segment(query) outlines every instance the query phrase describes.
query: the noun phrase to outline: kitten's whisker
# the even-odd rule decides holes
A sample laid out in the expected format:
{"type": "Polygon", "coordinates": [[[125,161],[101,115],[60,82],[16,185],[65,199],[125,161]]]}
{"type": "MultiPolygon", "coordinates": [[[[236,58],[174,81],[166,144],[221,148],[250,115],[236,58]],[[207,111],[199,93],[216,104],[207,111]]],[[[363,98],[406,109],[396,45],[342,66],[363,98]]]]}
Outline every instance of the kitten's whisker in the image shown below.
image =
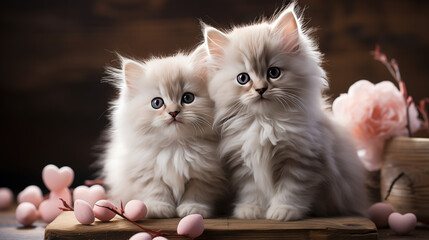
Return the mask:
{"type": "Polygon", "coordinates": [[[290,100],[294,102],[297,106],[298,107],[302,110],[304,111],[306,110],[306,106],[302,99],[298,96],[294,94],[290,94],[286,96],[289,98],[290,98],[290,100]]]}
{"type": "Polygon", "coordinates": [[[281,97],[285,102],[290,103],[297,108],[302,111],[305,112],[306,110],[304,103],[298,98],[292,95],[289,95],[281,97]]]}
{"type": "Polygon", "coordinates": [[[199,131],[199,130],[195,123],[193,122],[191,122],[190,125],[192,128],[195,136],[196,135],[197,135],[199,131]]]}
{"type": "Polygon", "coordinates": [[[195,122],[195,124],[199,130],[200,132],[200,133],[204,134],[205,131],[204,130],[203,126],[200,126],[202,125],[198,123],[200,122],[195,122]]]}
{"type": "Polygon", "coordinates": [[[283,103],[285,102],[282,101],[278,98],[274,98],[274,100],[282,105],[282,107],[286,110],[284,111],[289,111],[290,106],[289,106],[287,102],[283,103]],[[287,104],[288,106],[285,105],[285,103],[287,104]]]}

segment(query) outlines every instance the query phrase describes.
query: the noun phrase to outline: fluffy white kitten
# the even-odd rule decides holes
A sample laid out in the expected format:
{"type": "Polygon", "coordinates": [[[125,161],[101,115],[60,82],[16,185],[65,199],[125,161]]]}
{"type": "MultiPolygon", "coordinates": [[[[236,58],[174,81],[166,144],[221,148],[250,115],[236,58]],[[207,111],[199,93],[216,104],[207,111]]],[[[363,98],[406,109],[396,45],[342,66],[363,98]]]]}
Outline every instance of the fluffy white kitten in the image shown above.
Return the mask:
{"type": "Polygon", "coordinates": [[[225,189],[224,176],[220,160],[216,157],[217,139],[212,129],[214,105],[208,95],[203,61],[205,54],[204,48],[200,47],[192,55],[180,54],[165,58],[153,58],[144,62],[140,62],[122,58],[122,69],[109,69],[120,91],[119,98],[113,102],[111,121],[110,142],[107,147],[104,161],[103,174],[111,197],[125,202],[134,199],[141,199],[148,207],[148,218],[165,218],[198,213],[205,217],[211,217],[214,203],[225,189]]]}
{"type": "Polygon", "coordinates": [[[321,55],[296,16],[293,3],[271,20],[265,20],[259,23],[241,27],[236,27],[225,33],[209,26],[205,26],[205,40],[208,53],[208,65],[211,70],[209,77],[209,94],[215,102],[215,124],[221,133],[219,152],[229,167],[231,180],[237,194],[233,213],[235,217],[248,219],[265,218],[279,220],[295,220],[311,215],[323,216],[336,215],[362,214],[366,207],[362,167],[354,149],[345,131],[339,129],[326,110],[326,105],[322,96],[322,91],[327,88],[326,74],[321,67],[321,55]]]}

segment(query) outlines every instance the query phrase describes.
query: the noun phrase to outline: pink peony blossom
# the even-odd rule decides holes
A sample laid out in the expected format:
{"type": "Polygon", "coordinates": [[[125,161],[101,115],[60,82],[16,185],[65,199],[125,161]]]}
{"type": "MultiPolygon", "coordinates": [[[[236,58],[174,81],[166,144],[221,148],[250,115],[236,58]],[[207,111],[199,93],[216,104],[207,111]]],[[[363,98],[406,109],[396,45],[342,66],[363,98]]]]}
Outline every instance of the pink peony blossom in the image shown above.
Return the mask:
{"type": "MultiPolygon", "coordinates": [[[[334,117],[351,132],[356,142],[359,156],[365,167],[369,170],[376,170],[380,168],[382,163],[384,143],[388,138],[395,136],[406,136],[407,132],[406,127],[407,123],[406,110],[406,103],[400,91],[396,88],[394,84],[388,81],[384,81],[374,85],[370,82],[366,80],[360,80],[353,84],[349,89],[348,94],[342,94],[333,102],[333,109],[334,117]]],[[[412,131],[417,130],[420,126],[420,122],[418,119],[418,113],[413,103],[409,109],[410,126],[412,131]]]]}

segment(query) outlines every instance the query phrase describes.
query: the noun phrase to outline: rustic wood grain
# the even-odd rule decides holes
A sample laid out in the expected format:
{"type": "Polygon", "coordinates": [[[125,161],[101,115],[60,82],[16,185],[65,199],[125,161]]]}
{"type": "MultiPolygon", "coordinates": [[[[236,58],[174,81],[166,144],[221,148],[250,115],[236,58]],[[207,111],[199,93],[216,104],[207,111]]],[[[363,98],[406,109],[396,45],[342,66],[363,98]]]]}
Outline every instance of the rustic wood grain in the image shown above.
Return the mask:
{"type": "Polygon", "coordinates": [[[383,199],[392,182],[402,171],[406,174],[395,183],[388,200],[385,201],[392,205],[395,210],[402,213],[406,213],[411,212],[415,214],[419,220],[429,222],[429,138],[415,138],[397,137],[388,142],[385,149],[385,158],[381,172],[381,194],[383,199]]]}
{"type": "MultiPolygon", "coordinates": [[[[267,220],[252,220],[226,219],[204,219],[205,229],[203,235],[198,239],[309,239],[377,239],[377,231],[375,225],[368,219],[361,217],[343,217],[339,218],[316,218],[299,221],[284,222],[267,220]]],[[[139,232],[139,228],[124,220],[119,217],[115,217],[111,222],[101,222],[97,221],[91,225],[82,225],[77,222],[72,212],[64,212],[59,217],[46,227],[45,234],[45,240],[68,239],[127,239],[135,233],[139,232]]],[[[177,225],[180,219],[149,219],[138,222],[143,226],[150,229],[155,230],[161,229],[169,233],[175,233],[177,225]]],[[[169,239],[188,239],[180,236],[169,236],[169,239]]]]}
{"type": "MultiPolygon", "coordinates": [[[[35,222],[34,227],[24,228],[16,221],[15,216],[15,210],[16,206],[14,206],[4,211],[0,211],[0,240],[13,240],[22,239],[35,240],[39,240],[44,238],[44,231],[47,224],[42,222],[41,219],[35,222]]],[[[417,239],[429,239],[429,225],[418,224],[415,230],[414,230],[408,235],[404,236],[396,235],[391,229],[387,228],[377,230],[379,240],[394,240],[417,239]]],[[[309,232],[308,236],[302,237],[298,236],[298,234],[293,235],[288,233],[288,236],[297,236],[296,239],[310,239],[310,236],[316,238],[312,236],[318,236],[324,234],[319,231],[314,230],[311,234],[309,232]]],[[[362,236],[362,240],[366,238],[366,234],[354,234],[353,237],[360,239],[358,236],[362,236]]],[[[230,231],[222,233],[224,235],[228,234],[229,237],[232,238],[234,233],[230,231]]],[[[342,238],[330,237],[329,239],[344,239],[346,240],[351,238],[342,238]]],[[[140,222],[145,225],[144,221],[140,222]]],[[[283,236],[281,239],[285,239],[283,236]]]]}

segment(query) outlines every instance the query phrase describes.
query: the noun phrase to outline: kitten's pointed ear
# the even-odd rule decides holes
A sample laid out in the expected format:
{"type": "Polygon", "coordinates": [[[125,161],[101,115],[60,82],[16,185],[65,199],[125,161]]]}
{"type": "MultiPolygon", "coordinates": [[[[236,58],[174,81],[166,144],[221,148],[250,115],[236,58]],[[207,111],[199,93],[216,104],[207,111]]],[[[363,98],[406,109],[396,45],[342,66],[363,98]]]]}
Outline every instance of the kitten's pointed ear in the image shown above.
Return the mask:
{"type": "Polygon", "coordinates": [[[197,65],[202,65],[205,63],[207,54],[206,48],[204,44],[201,44],[192,52],[190,56],[191,58],[191,62],[197,65]]]}
{"type": "Polygon", "coordinates": [[[224,54],[224,50],[227,45],[229,41],[228,37],[223,33],[215,28],[209,26],[205,26],[204,29],[204,34],[205,42],[208,54],[212,56],[219,57],[220,57],[224,54]]]}
{"type": "Polygon", "coordinates": [[[290,50],[294,50],[298,49],[299,45],[299,39],[300,35],[299,22],[297,17],[294,12],[295,3],[291,5],[281,12],[271,25],[273,30],[278,33],[279,33],[284,42],[286,49],[290,50]]]}
{"type": "Polygon", "coordinates": [[[122,67],[123,79],[126,86],[130,88],[133,88],[133,86],[142,76],[144,72],[144,66],[138,62],[135,61],[130,59],[124,58],[122,58],[122,67]]]}
{"type": "MultiPolygon", "coordinates": [[[[200,76],[204,76],[206,73],[206,69],[207,53],[206,49],[205,44],[200,44],[190,55],[190,62],[192,67],[196,73],[200,76]]],[[[205,79],[205,77],[202,78],[205,79]]]]}

